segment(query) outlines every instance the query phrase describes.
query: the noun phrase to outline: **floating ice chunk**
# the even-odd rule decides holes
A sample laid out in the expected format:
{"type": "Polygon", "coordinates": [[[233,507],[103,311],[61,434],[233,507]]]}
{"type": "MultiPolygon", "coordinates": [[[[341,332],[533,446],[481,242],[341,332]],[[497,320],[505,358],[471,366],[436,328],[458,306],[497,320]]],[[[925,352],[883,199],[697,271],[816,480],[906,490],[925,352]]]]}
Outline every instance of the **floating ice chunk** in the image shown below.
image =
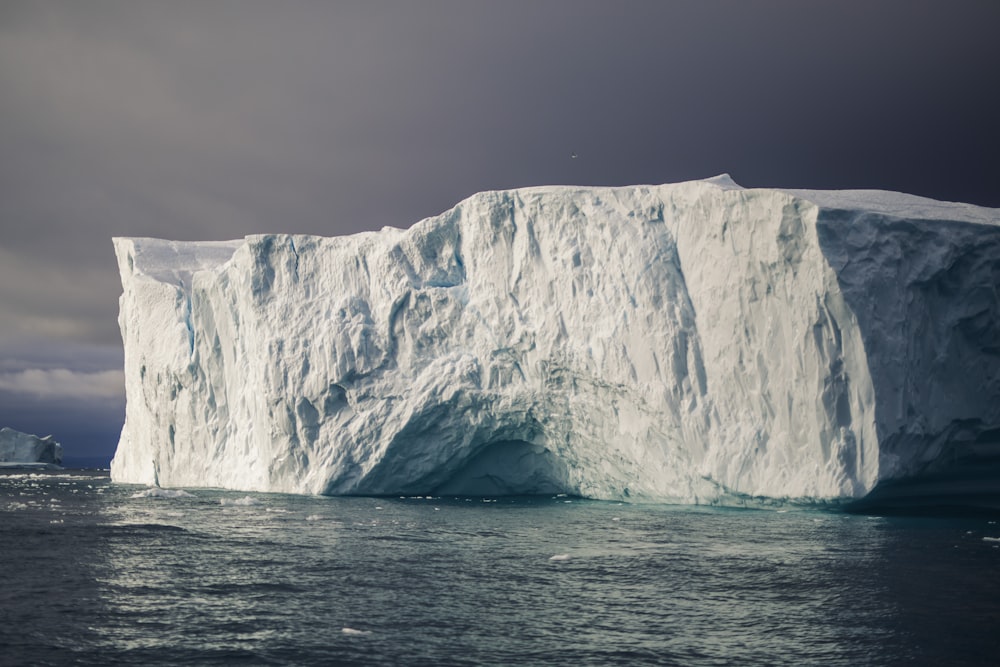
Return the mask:
{"type": "Polygon", "coordinates": [[[180,489],[165,489],[158,487],[151,487],[151,488],[132,494],[131,498],[172,498],[195,497],[190,493],[180,489]]]}
{"type": "Polygon", "coordinates": [[[370,631],[361,630],[348,627],[343,627],[341,631],[343,635],[358,636],[364,636],[372,634],[370,631]]]}
{"type": "Polygon", "coordinates": [[[564,554],[560,554],[554,555],[549,558],[549,561],[567,561],[572,557],[568,554],[564,554]]]}
{"type": "Polygon", "coordinates": [[[224,498],[220,500],[220,504],[224,506],[254,506],[262,504],[256,499],[250,496],[246,496],[239,499],[232,499],[224,498]]]}
{"type": "Polygon", "coordinates": [[[988,537],[982,537],[983,541],[992,542],[1000,542],[1000,537],[990,537],[986,536],[988,537]]]}

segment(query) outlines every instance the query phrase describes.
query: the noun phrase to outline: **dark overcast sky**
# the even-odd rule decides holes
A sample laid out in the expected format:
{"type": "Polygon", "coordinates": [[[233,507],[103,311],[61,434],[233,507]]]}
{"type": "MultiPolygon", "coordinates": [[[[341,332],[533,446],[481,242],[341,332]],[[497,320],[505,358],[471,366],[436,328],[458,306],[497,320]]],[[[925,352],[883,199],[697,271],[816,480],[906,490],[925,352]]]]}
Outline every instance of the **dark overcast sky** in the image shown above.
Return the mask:
{"type": "Polygon", "coordinates": [[[121,346],[116,319],[120,288],[110,238],[119,234],[191,240],[237,238],[260,231],[341,234],[391,225],[404,228],[481,190],[556,183],[616,185],[673,182],[729,173],[744,186],[894,189],[942,199],[1000,207],[1000,1],[589,1],[584,0],[336,2],[2,0],[0,15],[0,424],[58,437],[70,456],[111,455],[123,417],[121,346]]]}

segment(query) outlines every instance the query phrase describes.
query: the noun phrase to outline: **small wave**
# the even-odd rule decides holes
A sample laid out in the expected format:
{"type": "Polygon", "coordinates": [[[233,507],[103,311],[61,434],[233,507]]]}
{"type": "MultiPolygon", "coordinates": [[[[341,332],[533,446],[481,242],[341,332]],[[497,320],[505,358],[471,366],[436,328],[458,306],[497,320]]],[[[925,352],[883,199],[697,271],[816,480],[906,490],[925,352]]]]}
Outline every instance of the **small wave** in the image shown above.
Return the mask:
{"type": "Polygon", "coordinates": [[[304,588],[295,584],[287,582],[270,582],[258,581],[256,582],[224,582],[206,585],[199,588],[199,592],[208,596],[218,596],[223,597],[265,594],[269,595],[282,594],[296,594],[304,592],[304,588]]]}
{"type": "Polygon", "coordinates": [[[168,524],[136,522],[126,521],[108,525],[108,529],[115,533],[120,532],[129,534],[142,533],[189,533],[186,529],[179,526],[168,524]]]}
{"type": "Polygon", "coordinates": [[[314,515],[310,515],[305,518],[306,521],[318,521],[323,519],[324,518],[320,515],[312,514],[314,515]]]}
{"type": "Polygon", "coordinates": [[[48,480],[59,480],[61,479],[74,481],[89,480],[106,480],[107,476],[99,476],[68,473],[61,473],[62,468],[56,468],[49,472],[45,472],[39,473],[35,472],[17,475],[9,475],[8,478],[19,479],[48,480]]]}
{"type": "Polygon", "coordinates": [[[155,497],[158,498],[171,498],[194,497],[193,495],[183,490],[177,489],[165,489],[157,487],[152,487],[143,491],[137,492],[130,497],[134,499],[155,497]]]}

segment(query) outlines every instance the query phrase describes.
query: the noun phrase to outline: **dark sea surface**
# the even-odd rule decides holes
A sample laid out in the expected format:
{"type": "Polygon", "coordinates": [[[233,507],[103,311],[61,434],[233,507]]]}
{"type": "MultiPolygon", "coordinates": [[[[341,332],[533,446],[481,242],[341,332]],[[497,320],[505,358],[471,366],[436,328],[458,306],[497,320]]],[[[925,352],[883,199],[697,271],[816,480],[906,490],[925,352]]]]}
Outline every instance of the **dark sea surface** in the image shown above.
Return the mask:
{"type": "Polygon", "coordinates": [[[177,497],[148,496],[145,488],[111,484],[105,471],[39,473],[7,471],[0,478],[0,665],[821,665],[1000,665],[1000,527],[995,517],[943,518],[870,517],[816,509],[760,510],[634,505],[565,498],[331,498],[193,490],[177,497]]]}

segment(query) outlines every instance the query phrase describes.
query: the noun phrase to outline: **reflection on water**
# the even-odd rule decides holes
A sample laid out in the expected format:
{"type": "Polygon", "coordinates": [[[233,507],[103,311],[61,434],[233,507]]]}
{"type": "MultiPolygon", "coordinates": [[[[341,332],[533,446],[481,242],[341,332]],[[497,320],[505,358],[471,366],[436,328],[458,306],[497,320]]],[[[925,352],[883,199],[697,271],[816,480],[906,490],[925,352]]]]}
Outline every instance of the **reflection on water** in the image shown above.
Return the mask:
{"type": "Polygon", "coordinates": [[[592,664],[992,664],[998,652],[1000,543],[982,539],[1000,534],[990,519],[874,518],[827,512],[682,508],[583,501],[569,498],[321,498],[195,490],[187,494],[146,495],[140,488],[109,485],[105,476],[6,476],[0,476],[0,566],[15,575],[3,598],[0,640],[12,662],[40,664],[402,664],[569,665],[592,664]]]}

